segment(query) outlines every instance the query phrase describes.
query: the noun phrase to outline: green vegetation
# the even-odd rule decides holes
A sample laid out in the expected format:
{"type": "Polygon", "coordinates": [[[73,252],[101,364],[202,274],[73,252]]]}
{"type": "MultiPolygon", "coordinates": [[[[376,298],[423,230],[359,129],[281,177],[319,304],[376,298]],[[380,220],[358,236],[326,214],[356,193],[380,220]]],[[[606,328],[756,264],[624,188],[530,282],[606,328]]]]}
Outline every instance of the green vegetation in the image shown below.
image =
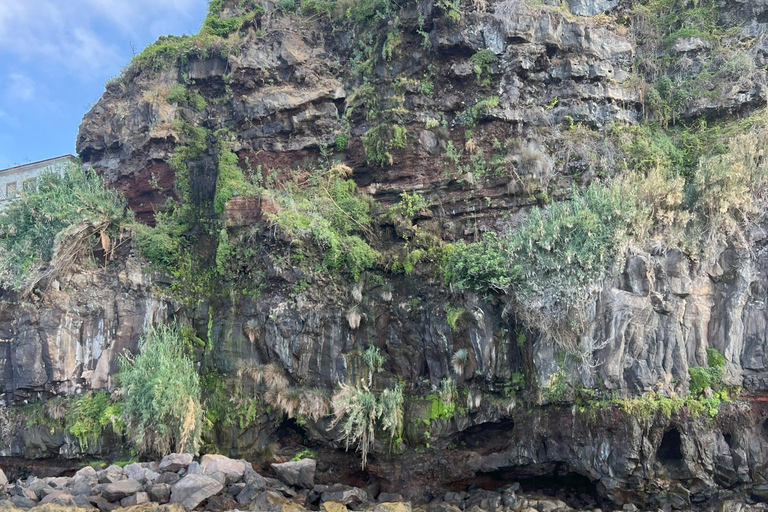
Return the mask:
{"type": "Polygon", "coordinates": [[[236,6],[240,14],[225,19],[221,17],[221,13],[224,7],[224,0],[211,0],[209,3],[208,12],[202,26],[201,33],[205,33],[220,37],[226,37],[239,31],[245,23],[264,13],[263,7],[254,0],[241,0],[236,6]]]}
{"type": "Polygon", "coordinates": [[[422,194],[417,191],[412,194],[411,195],[404,191],[400,195],[400,201],[388,210],[389,216],[390,218],[395,219],[399,218],[411,220],[421,211],[429,207],[429,202],[424,198],[422,194]]]}
{"type": "Polygon", "coordinates": [[[113,401],[109,393],[101,391],[97,392],[91,391],[79,397],[69,399],[67,406],[66,418],[66,430],[77,438],[81,448],[85,451],[93,443],[97,442],[107,424],[112,427],[112,431],[119,435],[123,433],[125,426],[123,419],[122,403],[113,401]]]}
{"type": "Polygon", "coordinates": [[[381,166],[394,164],[391,150],[397,148],[402,149],[406,147],[406,128],[398,124],[381,123],[375,127],[370,129],[363,135],[362,139],[365,152],[369,164],[377,164],[381,166]]]}
{"type": "Polygon", "coordinates": [[[473,65],[473,68],[478,80],[483,87],[490,85],[491,81],[491,66],[497,62],[498,58],[494,52],[488,49],[484,49],[477,52],[469,59],[473,65]]]}
{"type": "Polygon", "coordinates": [[[689,368],[689,374],[690,378],[689,387],[690,393],[694,395],[699,395],[704,393],[708,388],[714,391],[718,391],[722,386],[722,380],[724,372],[725,359],[718,351],[712,348],[707,348],[708,364],[708,368],[700,367],[693,367],[689,368]]]}
{"type": "Polygon", "coordinates": [[[186,104],[196,110],[201,111],[207,107],[207,103],[200,93],[193,89],[188,89],[184,84],[176,84],[171,89],[166,98],[169,103],[176,104],[186,104]]]}
{"type": "Polygon", "coordinates": [[[246,182],[243,172],[239,165],[238,157],[226,143],[220,142],[218,156],[218,172],[214,202],[214,208],[217,214],[223,213],[227,202],[235,195],[247,193],[250,188],[246,182]]]}
{"type": "Polygon", "coordinates": [[[378,397],[366,388],[356,388],[342,383],[332,400],[334,418],[331,427],[341,426],[341,439],[345,442],[347,449],[353,443],[362,454],[362,469],[367,465],[367,456],[374,443],[377,429],[389,432],[392,442],[397,441],[402,434],[403,422],[403,391],[401,383],[397,385],[392,389],[385,389],[378,397]]]}
{"type": "Polygon", "coordinates": [[[90,255],[93,248],[102,243],[109,253],[111,242],[109,234],[129,217],[125,202],[118,192],[105,188],[101,179],[91,171],[85,171],[74,165],[60,175],[56,173],[45,173],[38,177],[36,183],[24,187],[20,192],[20,197],[6,205],[0,212],[0,286],[26,292],[41,277],[40,273],[44,270],[50,274],[61,272],[90,255]]]}
{"type": "Polygon", "coordinates": [[[199,378],[192,361],[186,352],[184,337],[180,328],[174,325],[151,327],[140,339],[139,354],[135,356],[127,355],[120,360],[120,388],[125,400],[123,408],[128,434],[139,453],[161,456],[171,452],[198,452],[202,427],[202,414],[199,378]]]}
{"type": "Polygon", "coordinates": [[[347,166],[338,165],[327,171],[316,173],[304,183],[297,182],[286,184],[283,192],[275,195],[282,208],[274,217],[274,221],[287,233],[298,239],[311,240],[325,252],[324,261],[327,266],[336,269],[347,269],[357,281],[363,271],[372,267],[380,255],[360,236],[369,232],[371,222],[369,202],[357,192],[354,181],[345,179],[352,171],[347,166]]]}
{"type": "Polygon", "coordinates": [[[115,434],[122,435],[125,428],[122,416],[122,402],[114,401],[108,392],[102,391],[90,391],[82,395],[65,398],[54,398],[44,402],[34,402],[23,407],[22,412],[27,428],[42,427],[49,430],[51,434],[58,432],[66,432],[75,436],[82,451],[85,452],[101,437],[103,430],[109,426],[115,434]]]}

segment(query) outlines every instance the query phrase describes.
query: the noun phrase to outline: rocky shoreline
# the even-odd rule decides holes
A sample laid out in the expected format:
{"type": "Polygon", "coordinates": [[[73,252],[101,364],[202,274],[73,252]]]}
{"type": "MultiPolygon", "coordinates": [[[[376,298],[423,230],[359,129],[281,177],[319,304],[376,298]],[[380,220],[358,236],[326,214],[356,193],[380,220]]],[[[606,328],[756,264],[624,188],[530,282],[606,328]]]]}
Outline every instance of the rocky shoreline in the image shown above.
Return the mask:
{"type": "MultiPolygon", "coordinates": [[[[578,510],[604,512],[591,497],[583,494],[578,497],[579,505],[563,502],[564,493],[525,492],[519,483],[506,483],[493,491],[471,484],[463,491],[450,491],[428,503],[412,503],[399,494],[338,484],[321,486],[315,482],[317,462],[311,458],[271,464],[269,471],[273,476],[263,476],[255,470],[249,461],[208,454],[196,461],[192,454],[170,454],[158,462],[131,463],[123,467],[113,464],[99,470],[91,466],[82,467],[71,477],[28,477],[10,483],[0,467],[0,511],[34,510],[38,512],[55,512],[63,510],[84,510],[107,512],[122,509],[163,512],[252,510],[282,512],[299,512],[306,511],[337,512],[356,511],[379,512],[566,512],[578,510]]],[[[768,511],[767,503],[752,504],[741,498],[706,504],[706,508],[695,509],[722,512],[768,511]]],[[[637,512],[639,508],[630,504],[623,507],[624,512],[637,512]]]]}

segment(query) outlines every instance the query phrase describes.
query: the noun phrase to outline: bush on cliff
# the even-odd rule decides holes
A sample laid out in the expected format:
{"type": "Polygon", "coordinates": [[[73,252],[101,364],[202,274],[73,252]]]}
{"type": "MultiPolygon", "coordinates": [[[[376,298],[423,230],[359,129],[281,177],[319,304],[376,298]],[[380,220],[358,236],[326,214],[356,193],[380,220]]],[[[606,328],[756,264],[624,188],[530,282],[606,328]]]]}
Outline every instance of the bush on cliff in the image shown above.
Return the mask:
{"type": "Polygon", "coordinates": [[[117,191],[105,188],[102,179],[92,172],[73,165],[61,174],[50,172],[42,174],[34,185],[25,186],[17,199],[7,204],[0,212],[0,286],[20,291],[32,286],[41,276],[40,271],[47,267],[48,272],[61,271],[90,252],[100,241],[104,245],[110,245],[108,230],[127,218],[126,201],[117,191]]]}
{"type": "Polygon", "coordinates": [[[618,188],[593,185],[582,192],[574,191],[571,200],[554,203],[545,209],[534,208],[520,228],[503,237],[487,233],[482,241],[468,245],[458,244],[449,258],[446,280],[460,289],[465,288],[480,292],[514,292],[517,313],[530,324],[558,338],[566,336],[571,328],[573,308],[579,306],[605,273],[614,263],[624,245],[633,238],[633,226],[644,224],[638,221],[643,214],[635,202],[618,188]]]}
{"type": "Polygon", "coordinates": [[[202,409],[200,403],[200,388],[199,379],[192,362],[186,351],[181,330],[175,325],[149,327],[139,343],[139,355],[126,354],[120,361],[119,384],[125,400],[123,408],[128,433],[139,453],[161,456],[171,452],[197,452],[200,442],[202,427],[202,409]]]}
{"type": "Polygon", "coordinates": [[[304,181],[286,184],[282,193],[278,193],[276,198],[282,208],[272,219],[289,235],[302,239],[310,240],[325,251],[324,264],[335,269],[347,269],[356,280],[363,271],[372,267],[380,254],[373,249],[361,235],[370,234],[371,217],[369,204],[365,197],[358,193],[354,181],[345,179],[353,171],[346,166],[338,165],[325,172],[319,172],[304,181]]]}

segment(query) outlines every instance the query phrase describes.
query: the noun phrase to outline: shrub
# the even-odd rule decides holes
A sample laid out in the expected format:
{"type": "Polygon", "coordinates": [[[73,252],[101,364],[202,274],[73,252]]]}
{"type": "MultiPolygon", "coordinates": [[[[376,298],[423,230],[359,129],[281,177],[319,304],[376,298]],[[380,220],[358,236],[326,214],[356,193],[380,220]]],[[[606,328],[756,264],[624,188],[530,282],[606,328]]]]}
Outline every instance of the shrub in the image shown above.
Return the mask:
{"type": "Polygon", "coordinates": [[[413,219],[420,211],[429,207],[429,202],[424,198],[422,194],[417,191],[412,194],[411,195],[404,191],[400,195],[400,201],[391,207],[388,212],[391,219],[395,219],[399,218],[408,219],[413,219]]]}
{"type": "Polygon", "coordinates": [[[239,14],[226,19],[222,18],[221,14],[224,7],[224,0],[211,0],[209,4],[208,12],[202,26],[201,32],[210,34],[221,37],[225,37],[240,30],[245,22],[263,13],[264,8],[253,0],[241,0],[237,6],[239,14]]]}
{"type": "Polygon", "coordinates": [[[95,246],[94,235],[102,234],[102,241],[109,243],[107,231],[127,218],[126,202],[117,191],[105,188],[102,180],[94,173],[72,165],[61,174],[50,172],[38,177],[36,185],[23,190],[19,198],[8,203],[0,212],[0,285],[19,291],[32,285],[40,276],[38,272],[50,261],[49,272],[60,271],[88,253],[95,246]]]}
{"type": "Polygon", "coordinates": [[[387,165],[392,165],[393,161],[393,157],[391,150],[395,148],[405,148],[406,144],[406,128],[397,124],[382,123],[367,131],[363,136],[362,140],[368,163],[382,166],[387,165]]]}
{"type": "Polygon", "coordinates": [[[172,269],[177,262],[181,247],[182,237],[187,228],[184,224],[180,223],[171,215],[160,212],[155,215],[156,224],[154,228],[141,224],[134,224],[132,228],[134,240],[142,255],[157,265],[168,270],[172,269]]]}
{"type": "Polygon", "coordinates": [[[127,353],[120,361],[120,388],[125,398],[124,413],[128,433],[139,453],[161,456],[171,452],[196,452],[199,448],[202,425],[202,411],[200,403],[200,384],[191,359],[186,353],[182,333],[176,325],[163,325],[149,328],[139,341],[139,354],[134,357],[127,353]]]}
{"type": "Polygon", "coordinates": [[[482,86],[490,85],[490,79],[491,66],[497,62],[498,58],[492,50],[487,49],[483,49],[474,54],[470,59],[471,62],[478,81],[480,81],[482,86]],[[482,77],[487,74],[485,78],[482,77]]]}
{"type": "Polygon", "coordinates": [[[509,241],[493,233],[485,233],[481,242],[469,244],[461,243],[455,244],[452,252],[448,258],[448,264],[445,278],[446,282],[460,289],[468,289],[482,293],[493,291],[506,293],[509,289],[517,275],[517,271],[512,261],[512,256],[509,241]]]}
{"type": "Polygon", "coordinates": [[[325,251],[324,263],[331,268],[347,268],[356,280],[363,271],[373,266],[379,255],[359,234],[368,232],[371,221],[369,204],[357,191],[354,181],[342,179],[352,170],[342,166],[331,169],[325,176],[310,180],[303,184],[294,183],[276,198],[283,209],[273,216],[274,221],[289,235],[311,240],[325,251]]]}
{"type": "Polygon", "coordinates": [[[393,441],[401,435],[403,422],[403,404],[402,385],[398,384],[392,389],[384,390],[379,397],[366,388],[356,388],[342,383],[332,400],[334,419],[332,423],[332,429],[341,423],[341,438],[345,443],[348,450],[350,444],[356,444],[358,449],[362,454],[362,469],[367,465],[367,455],[374,443],[377,427],[389,432],[393,441]]]}
{"type": "Polygon", "coordinates": [[[125,427],[122,416],[122,403],[112,401],[109,393],[101,391],[96,393],[91,391],[79,397],[69,399],[66,409],[66,429],[77,438],[82,450],[87,450],[90,444],[96,443],[107,425],[111,425],[113,430],[117,434],[122,434],[125,427]]]}
{"type": "Polygon", "coordinates": [[[246,193],[249,188],[242,170],[239,166],[239,160],[236,154],[222,143],[219,150],[218,174],[216,184],[216,190],[214,200],[214,208],[217,214],[223,214],[227,202],[236,195],[246,193]]]}

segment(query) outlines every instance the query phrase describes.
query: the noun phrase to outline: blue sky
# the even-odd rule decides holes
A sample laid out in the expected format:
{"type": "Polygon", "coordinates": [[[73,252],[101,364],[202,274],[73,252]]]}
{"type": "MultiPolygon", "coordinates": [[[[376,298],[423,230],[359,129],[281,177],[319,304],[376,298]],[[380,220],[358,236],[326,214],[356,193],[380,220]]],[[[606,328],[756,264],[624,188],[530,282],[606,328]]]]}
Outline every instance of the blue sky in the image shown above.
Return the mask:
{"type": "Polygon", "coordinates": [[[0,168],[74,152],[78,127],[83,116],[102,94],[106,80],[118,75],[133,55],[161,35],[197,32],[207,9],[207,0],[0,0],[0,168]]]}

